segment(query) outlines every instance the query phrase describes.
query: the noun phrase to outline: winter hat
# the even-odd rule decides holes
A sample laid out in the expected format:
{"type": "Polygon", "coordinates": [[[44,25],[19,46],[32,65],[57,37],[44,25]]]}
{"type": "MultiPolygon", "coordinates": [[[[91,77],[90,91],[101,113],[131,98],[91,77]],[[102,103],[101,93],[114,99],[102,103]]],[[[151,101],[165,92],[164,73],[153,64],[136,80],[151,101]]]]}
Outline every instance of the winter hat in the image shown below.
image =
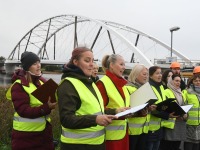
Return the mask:
{"type": "Polygon", "coordinates": [[[34,64],[36,62],[41,60],[39,58],[35,53],[26,51],[25,52],[21,54],[21,59],[22,67],[25,71],[29,71],[27,70],[31,67],[30,66],[34,64]]]}

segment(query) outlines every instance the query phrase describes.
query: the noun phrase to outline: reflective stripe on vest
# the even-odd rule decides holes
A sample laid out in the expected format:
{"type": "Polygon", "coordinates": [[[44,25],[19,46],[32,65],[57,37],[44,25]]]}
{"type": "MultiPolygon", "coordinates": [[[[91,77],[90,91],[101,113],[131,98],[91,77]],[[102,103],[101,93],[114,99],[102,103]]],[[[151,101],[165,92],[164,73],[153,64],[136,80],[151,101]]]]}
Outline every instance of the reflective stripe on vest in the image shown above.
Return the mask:
{"type": "MultiPolygon", "coordinates": [[[[127,119],[128,123],[128,127],[129,135],[139,135],[143,133],[148,133],[149,128],[150,114],[146,114],[148,115],[144,117],[137,117],[129,118],[127,119]]],[[[126,86],[130,94],[134,93],[137,89],[136,87],[129,85],[127,86],[126,86]]]]}
{"type": "Polygon", "coordinates": [[[82,140],[80,139],[84,138],[88,138],[86,139],[99,137],[105,134],[105,130],[103,129],[99,131],[95,131],[90,133],[89,132],[85,133],[78,133],[70,132],[62,130],[62,134],[63,136],[69,138],[82,140]]]}
{"type": "MultiPolygon", "coordinates": [[[[153,115],[150,116],[149,129],[151,131],[155,131],[159,129],[160,129],[161,125],[161,118],[156,117],[153,115]]],[[[154,86],[150,86],[154,89],[153,90],[155,93],[158,99],[156,102],[156,104],[161,102],[166,99],[165,92],[163,87],[161,84],[160,88],[162,96],[162,98],[159,93],[154,86]]]]}
{"type": "MultiPolygon", "coordinates": [[[[107,108],[112,108],[129,107],[130,105],[130,96],[128,91],[126,87],[125,86],[122,88],[125,96],[125,100],[124,101],[119,92],[116,88],[114,84],[109,77],[105,75],[100,79],[104,85],[105,89],[106,89],[107,95],[109,99],[109,101],[106,107],[107,108]]],[[[125,120],[113,120],[111,124],[109,124],[106,128],[106,140],[118,140],[123,139],[126,134],[127,121],[125,120]],[[124,130],[115,130],[117,128],[122,129],[124,130]],[[113,129],[115,129],[114,130],[110,130],[113,129]]]]}
{"type": "Polygon", "coordinates": [[[20,122],[46,122],[45,118],[39,118],[33,119],[25,118],[18,116],[19,117],[15,116],[14,115],[13,120],[20,122]]]}
{"type": "Polygon", "coordinates": [[[194,106],[189,110],[188,115],[189,113],[188,117],[189,115],[187,122],[188,125],[199,125],[200,123],[200,108],[199,101],[198,97],[194,94],[190,93],[186,90],[185,89],[184,94],[188,104],[190,105],[191,104],[194,106]]]}
{"type": "MultiPolygon", "coordinates": [[[[103,100],[100,93],[98,89],[94,83],[92,83],[92,85],[97,95],[98,99],[94,96],[92,92],[79,80],[74,78],[70,78],[68,77],[64,79],[63,79],[60,84],[65,80],[67,80],[71,82],[75,88],[78,93],[79,96],[82,104],[78,110],[76,110],[75,115],[79,116],[84,115],[101,115],[105,112],[101,112],[104,111],[103,100]]],[[[71,129],[62,127],[61,141],[64,143],[79,144],[89,144],[96,145],[101,144],[104,142],[105,136],[105,128],[102,126],[96,125],[98,126],[93,126],[88,128],[76,129],[71,129]]]]}
{"type": "MultiPolygon", "coordinates": [[[[28,118],[24,118],[20,116],[19,116],[17,112],[14,113],[13,122],[13,128],[18,131],[29,131],[27,132],[36,131],[43,131],[45,129],[46,125],[46,121],[49,121],[50,123],[50,118],[48,116],[44,117],[41,117],[33,119],[28,118]]],[[[29,83],[29,86],[26,86],[22,85],[22,86],[25,91],[29,96],[30,100],[30,106],[33,107],[38,107],[43,104],[31,94],[33,91],[37,89],[37,88],[33,83],[29,83]]],[[[8,99],[12,100],[11,91],[12,86],[16,83],[22,84],[20,80],[16,80],[11,86],[7,92],[6,95],[8,98],[8,99]]],[[[39,82],[42,84],[44,84],[41,81],[39,82]]]]}

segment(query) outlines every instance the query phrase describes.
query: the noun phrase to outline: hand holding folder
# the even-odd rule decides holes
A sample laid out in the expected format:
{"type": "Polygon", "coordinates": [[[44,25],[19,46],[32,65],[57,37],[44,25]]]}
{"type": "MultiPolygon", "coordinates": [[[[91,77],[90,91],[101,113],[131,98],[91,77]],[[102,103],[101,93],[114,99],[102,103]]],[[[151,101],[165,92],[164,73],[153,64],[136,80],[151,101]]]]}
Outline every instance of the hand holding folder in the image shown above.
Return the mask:
{"type": "Polygon", "coordinates": [[[48,101],[50,96],[51,99],[52,104],[53,102],[57,102],[56,101],[55,93],[58,86],[58,85],[53,79],[49,79],[48,81],[41,85],[41,86],[31,93],[31,94],[43,103],[49,102],[48,101]]]}
{"type": "Polygon", "coordinates": [[[175,100],[175,98],[171,98],[169,99],[168,99],[162,102],[157,104],[157,110],[160,111],[164,111],[168,113],[170,113],[174,112],[174,114],[172,115],[179,116],[186,114],[193,105],[189,105],[181,106],[173,100],[175,100]]]}

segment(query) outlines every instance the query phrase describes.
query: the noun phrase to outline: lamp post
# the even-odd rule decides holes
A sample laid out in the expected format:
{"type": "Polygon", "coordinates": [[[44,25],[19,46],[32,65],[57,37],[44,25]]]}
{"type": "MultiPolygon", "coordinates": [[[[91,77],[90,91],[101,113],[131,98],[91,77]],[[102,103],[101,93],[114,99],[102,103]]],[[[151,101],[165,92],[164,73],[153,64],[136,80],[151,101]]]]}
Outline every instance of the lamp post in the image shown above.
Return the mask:
{"type": "Polygon", "coordinates": [[[176,26],[171,28],[170,27],[171,37],[171,58],[172,56],[172,50],[173,36],[173,31],[176,31],[180,29],[180,27],[176,26]]]}

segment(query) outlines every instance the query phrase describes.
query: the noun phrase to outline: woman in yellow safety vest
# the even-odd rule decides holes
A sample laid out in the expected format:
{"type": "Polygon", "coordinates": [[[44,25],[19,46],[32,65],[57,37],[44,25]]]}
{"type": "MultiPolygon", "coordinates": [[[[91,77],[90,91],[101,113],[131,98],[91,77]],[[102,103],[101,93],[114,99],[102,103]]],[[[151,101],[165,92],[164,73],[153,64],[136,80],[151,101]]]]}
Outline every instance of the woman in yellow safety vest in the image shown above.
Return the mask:
{"type": "MultiPolygon", "coordinates": [[[[176,118],[163,121],[163,124],[165,124],[164,133],[164,137],[162,141],[161,142],[161,149],[164,150],[172,149],[175,150],[179,150],[179,148],[182,140],[183,141],[184,141],[186,137],[186,126],[187,114],[185,114],[176,118]]],[[[174,74],[169,78],[167,85],[168,88],[165,91],[167,99],[168,98],[175,98],[176,103],[177,103],[181,106],[185,105],[185,104],[180,86],[181,82],[181,78],[180,75],[174,74]]]]}
{"type": "MultiPolygon", "coordinates": [[[[110,111],[111,114],[115,114],[128,108],[130,104],[130,96],[128,91],[126,87],[124,86],[128,83],[127,82],[122,76],[125,69],[125,62],[122,56],[121,56],[117,54],[114,54],[110,55],[105,55],[102,60],[102,66],[106,74],[96,83],[102,95],[104,102],[105,109],[110,111]]],[[[129,140],[127,126],[127,121],[124,117],[118,119],[113,121],[110,125],[106,127],[106,149],[109,150],[129,150],[129,143],[128,145],[129,140]]]]}
{"type": "MultiPolygon", "coordinates": [[[[148,112],[148,108],[146,108],[141,111],[137,112],[132,118],[128,118],[129,137],[129,149],[132,150],[145,150],[146,139],[149,128],[149,125],[150,115],[148,112]]],[[[138,64],[134,66],[129,75],[128,78],[129,83],[126,85],[131,95],[133,93],[140,87],[148,81],[148,70],[145,66],[141,64],[138,64]]]]}
{"type": "MultiPolygon", "coordinates": [[[[150,120],[149,125],[149,131],[147,137],[147,139],[146,150],[157,150],[159,149],[160,141],[163,137],[162,119],[168,120],[170,118],[178,117],[173,115],[174,113],[174,112],[169,114],[169,113],[162,111],[158,111],[156,110],[151,112],[150,120]]],[[[162,77],[161,68],[158,66],[153,66],[149,68],[149,82],[155,93],[158,99],[155,104],[159,103],[165,100],[166,100],[166,96],[163,85],[162,84],[162,77]]]]}
{"type": "Polygon", "coordinates": [[[105,150],[105,130],[104,126],[109,125],[112,121],[112,119],[116,119],[117,117],[110,115],[105,115],[104,111],[103,100],[99,91],[95,84],[91,78],[91,76],[93,69],[93,62],[94,58],[91,50],[85,47],[77,47],[72,51],[72,55],[69,63],[64,66],[63,71],[62,80],[57,90],[58,104],[59,108],[59,112],[62,129],[61,136],[61,150],[105,150]]]}
{"type": "Polygon", "coordinates": [[[188,104],[192,104],[194,106],[189,110],[188,114],[188,118],[186,128],[186,140],[184,143],[184,149],[187,150],[199,150],[200,138],[200,74],[194,74],[189,81],[187,88],[187,89],[183,91],[183,94],[184,98],[188,104]]]}
{"type": "Polygon", "coordinates": [[[12,100],[15,111],[13,121],[13,127],[11,141],[12,139],[12,150],[37,149],[44,149],[53,150],[54,148],[53,142],[52,127],[50,123],[50,119],[48,116],[51,112],[51,110],[55,108],[56,103],[51,103],[50,98],[47,103],[43,103],[32,95],[31,93],[43,84],[46,80],[41,77],[41,66],[39,57],[35,54],[31,52],[27,52],[22,53],[21,58],[22,68],[24,69],[17,70],[14,74],[12,78],[13,83],[6,93],[7,99],[12,100]]]}

